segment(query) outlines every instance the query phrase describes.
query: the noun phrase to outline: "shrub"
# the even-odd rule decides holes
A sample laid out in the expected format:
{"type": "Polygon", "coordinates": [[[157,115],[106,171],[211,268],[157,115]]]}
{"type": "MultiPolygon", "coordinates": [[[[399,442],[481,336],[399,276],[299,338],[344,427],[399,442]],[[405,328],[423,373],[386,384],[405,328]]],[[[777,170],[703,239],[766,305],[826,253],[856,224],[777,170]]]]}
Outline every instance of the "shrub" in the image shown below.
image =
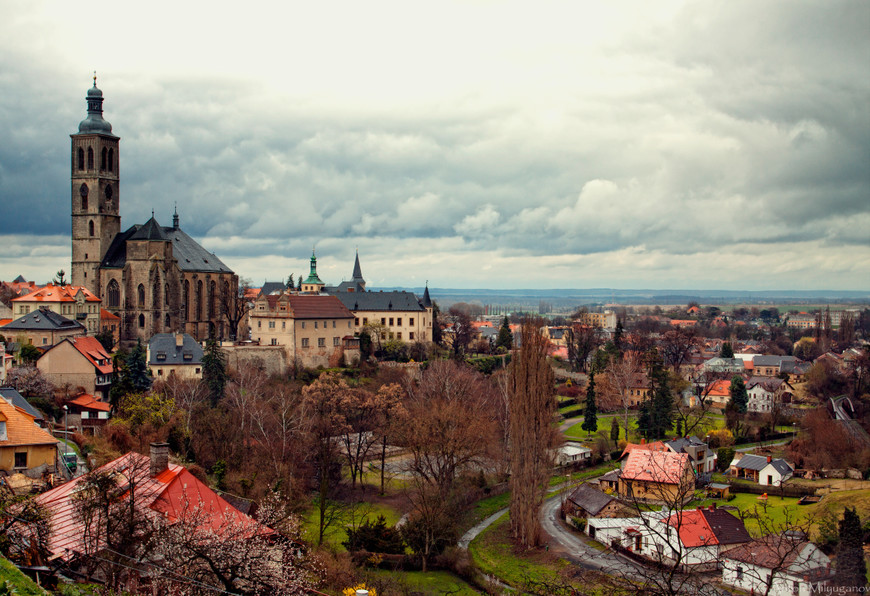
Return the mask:
{"type": "Polygon", "coordinates": [[[365,550],[373,553],[396,554],[403,554],[405,550],[405,544],[399,531],[394,528],[388,527],[384,515],[379,515],[375,521],[367,520],[355,530],[350,527],[347,531],[348,539],[342,544],[349,551],[365,550]]]}

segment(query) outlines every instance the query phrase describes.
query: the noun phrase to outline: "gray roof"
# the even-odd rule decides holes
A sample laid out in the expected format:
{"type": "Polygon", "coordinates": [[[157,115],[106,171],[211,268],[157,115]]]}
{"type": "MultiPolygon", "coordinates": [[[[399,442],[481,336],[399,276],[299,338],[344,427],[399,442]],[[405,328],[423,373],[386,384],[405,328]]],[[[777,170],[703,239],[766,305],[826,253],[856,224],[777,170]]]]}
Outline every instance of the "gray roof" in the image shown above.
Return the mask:
{"type": "Polygon", "coordinates": [[[38,309],[24,315],[2,327],[3,330],[43,331],[85,330],[84,326],[76,321],[71,320],[48,309],[38,309]]]}
{"type": "Polygon", "coordinates": [[[760,384],[766,391],[774,391],[786,381],[778,377],[752,376],[745,384],[748,390],[749,389],[760,384]]]}
{"type": "Polygon", "coordinates": [[[6,401],[28,413],[38,421],[43,420],[43,415],[26,400],[18,391],[11,387],[0,387],[0,394],[6,401]]]}
{"type": "Polygon", "coordinates": [[[173,255],[177,261],[179,268],[183,271],[226,273],[233,273],[219,258],[205,249],[178,227],[161,227],[153,217],[143,225],[137,224],[115,236],[101,264],[102,268],[123,268],[126,263],[126,241],[144,240],[153,241],[171,241],[173,249],[173,255]]]}
{"type": "Polygon", "coordinates": [[[706,444],[699,438],[695,436],[688,437],[681,437],[671,441],[667,441],[664,443],[676,453],[681,453],[687,446],[706,447],[706,444]]]}
{"type": "Polygon", "coordinates": [[[593,516],[597,515],[602,510],[615,499],[602,491],[589,484],[583,483],[574,490],[567,499],[593,516]]]}
{"type": "Polygon", "coordinates": [[[420,312],[424,310],[416,296],[412,292],[402,291],[374,292],[337,292],[333,293],[350,311],[377,311],[420,312]]]}
{"type": "Polygon", "coordinates": [[[282,292],[288,288],[284,282],[273,282],[265,281],[262,287],[261,286],[260,294],[265,295],[269,295],[274,293],[278,293],[282,292]]]}
{"type": "Polygon", "coordinates": [[[753,364],[756,366],[780,366],[786,362],[794,362],[798,359],[793,356],[769,355],[760,355],[753,358],[753,364]]]}
{"type": "Polygon", "coordinates": [[[782,475],[792,474],[793,470],[789,464],[783,458],[772,459],[769,463],[766,456],[762,456],[750,454],[745,454],[734,465],[738,468],[760,471],[768,465],[771,465],[782,475]]]}
{"type": "Polygon", "coordinates": [[[187,334],[183,334],[183,342],[181,347],[176,345],[176,334],[162,333],[153,335],[149,342],[149,365],[197,365],[202,363],[203,349],[195,339],[187,334]]]}

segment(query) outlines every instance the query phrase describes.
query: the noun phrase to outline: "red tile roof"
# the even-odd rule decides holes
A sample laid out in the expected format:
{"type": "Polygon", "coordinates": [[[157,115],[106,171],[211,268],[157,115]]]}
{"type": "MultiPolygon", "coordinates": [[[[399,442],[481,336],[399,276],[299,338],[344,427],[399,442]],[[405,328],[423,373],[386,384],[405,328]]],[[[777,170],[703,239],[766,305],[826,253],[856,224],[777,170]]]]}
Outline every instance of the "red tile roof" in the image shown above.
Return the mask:
{"type": "Polygon", "coordinates": [[[97,400],[92,394],[82,394],[69,402],[69,404],[77,406],[83,409],[110,412],[111,408],[110,404],[97,400]]]}
{"type": "MultiPolygon", "coordinates": [[[[127,486],[131,478],[136,482],[135,503],[139,511],[161,513],[173,522],[184,516],[186,511],[199,508],[206,514],[207,524],[218,533],[228,523],[250,525],[252,531],[256,526],[256,522],[233,507],[180,465],[170,464],[166,470],[154,477],[150,477],[150,460],[146,456],[131,452],[99,468],[98,472],[115,473],[119,487],[127,486]]],[[[36,497],[36,501],[47,508],[51,516],[51,534],[48,540],[48,547],[53,557],[67,560],[84,551],[83,537],[84,525],[75,508],[75,495],[85,477],[79,477],[36,497]]]]}
{"type": "Polygon", "coordinates": [[[717,380],[708,386],[708,396],[730,396],[730,380],[717,380]]]}
{"type": "Polygon", "coordinates": [[[101,374],[111,374],[113,370],[111,357],[99,341],[93,337],[89,336],[81,336],[83,337],[67,338],[63,341],[69,341],[73,346],[78,351],[90,361],[101,374]]]}
{"type": "Polygon", "coordinates": [[[728,512],[720,509],[698,509],[694,510],[684,510],[669,517],[666,521],[673,527],[678,528],[681,543],[686,547],[696,547],[714,545],[737,544],[749,542],[751,538],[742,521],[728,512]]]}
{"type": "Polygon", "coordinates": [[[640,449],[632,449],[623,465],[621,478],[627,480],[636,480],[654,482],[665,484],[680,484],[683,479],[685,470],[690,468],[689,455],[685,453],[675,453],[668,451],[655,451],[640,449]]]}
{"type": "Polygon", "coordinates": [[[100,317],[102,321],[120,321],[120,317],[106,310],[101,308],[100,311],[100,317]]]}
{"type": "Polygon", "coordinates": [[[342,318],[351,319],[355,317],[344,305],[339,298],[329,295],[289,295],[289,302],[295,319],[338,319],[342,318]]]}
{"type": "Polygon", "coordinates": [[[50,284],[42,288],[24,296],[13,299],[13,302],[42,302],[46,303],[63,302],[75,302],[75,298],[80,290],[83,294],[86,302],[98,302],[102,301],[84,286],[74,286],[70,285],[60,286],[50,284]]]}

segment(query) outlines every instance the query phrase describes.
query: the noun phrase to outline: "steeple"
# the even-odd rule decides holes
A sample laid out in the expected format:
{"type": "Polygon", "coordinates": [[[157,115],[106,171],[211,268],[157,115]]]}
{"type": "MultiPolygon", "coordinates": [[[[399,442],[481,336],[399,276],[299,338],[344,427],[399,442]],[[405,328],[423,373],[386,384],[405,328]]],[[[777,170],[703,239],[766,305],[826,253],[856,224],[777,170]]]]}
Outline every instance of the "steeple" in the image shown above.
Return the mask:
{"type": "Polygon", "coordinates": [[[361,268],[359,258],[358,250],[357,249],[356,254],[354,268],[353,267],[352,281],[355,282],[365,283],[361,272],[361,268]]]}
{"type": "Polygon", "coordinates": [[[102,91],[96,85],[96,73],[94,73],[93,82],[93,86],[88,90],[86,99],[87,107],[87,117],[79,125],[79,134],[99,134],[112,135],[112,127],[110,123],[103,118],[103,108],[102,110],[103,98],[102,91]]]}
{"type": "Polygon", "coordinates": [[[427,280],[422,301],[422,305],[424,308],[428,308],[432,307],[432,304],[428,288],[428,282],[427,280]]]}
{"type": "Polygon", "coordinates": [[[177,205],[176,205],[173,217],[173,228],[177,230],[180,226],[179,221],[179,216],[177,210],[177,205]]]}
{"type": "Polygon", "coordinates": [[[319,293],[323,287],[324,284],[319,277],[316,270],[316,256],[313,248],[312,251],[312,255],[310,259],[310,272],[308,278],[302,282],[302,291],[304,292],[319,293]]]}

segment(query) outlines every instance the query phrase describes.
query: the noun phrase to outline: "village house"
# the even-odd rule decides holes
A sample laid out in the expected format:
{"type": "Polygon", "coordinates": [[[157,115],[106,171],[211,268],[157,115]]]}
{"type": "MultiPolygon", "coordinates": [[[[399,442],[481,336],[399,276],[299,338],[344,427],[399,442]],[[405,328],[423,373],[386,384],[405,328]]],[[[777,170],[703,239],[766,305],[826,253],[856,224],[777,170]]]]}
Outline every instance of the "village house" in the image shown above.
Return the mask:
{"type": "Polygon", "coordinates": [[[4,398],[0,400],[0,469],[8,474],[38,469],[53,473],[56,469],[58,440],[37,425],[34,417],[23,409],[15,406],[4,398]]]}
{"type": "Polygon", "coordinates": [[[82,337],[66,338],[46,351],[37,361],[36,366],[48,380],[56,386],[81,387],[86,393],[99,394],[102,399],[107,400],[112,380],[113,368],[111,356],[95,338],[88,336],[82,337]]]}
{"type": "Polygon", "coordinates": [[[695,474],[688,454],[669,451],[656,451],[641,449],[632,449],[622,464],[622,471],[619,481],[619,495],[626,500],[643,502],[664,503],[673,505],[689,501],[693,496],[695,474]]]}
{"type": "Polygon", "coordinates": [[[92,395],[84,393],[67,403],[68,413],[68,425],[80,428],[83,433],[94,435],[99,434],[104,426],[108,423],[111,411],[111,407],[109,403],[97,399],[92,395]]]}
{"type": "Polygon", "coordinates": [[[564,504],[564,512],[568,515],[580,518],[597,518],[624,517],[632,515],[634,509],[622,503],[618,499],[587,483],[582,483],[569,494],[564,504]]]}
{"type": "Polygon", "coordinates": [[[750,593],[765,594],[772,596],[808,596],[821,593],[831,576],[830,559],[803,536],[781,534],[767,536],[739,546],[725,553],[722,558],[722,580],[724,584],[750,593]]]}
{"type": "Polygon", "coordinates": [[[696,474],[710,473],[716,470],[717,455],[715,451],[710,449],[709,446],[696,436],[688,436],[690,437],[678,438],[664,443],[673,453],[685,453],[689,455],[691,464],[696,474]]]}
{"type": "Polygon", "coordinates": [[[567,441],[558,448],[556,455],[556,466],[563,466],[575,464],[590,460],[592,454],[592,450],[582,445],[582,443],[574,441],[567,441]]]}
{"type": "Polygon", "coordinates": [[[623,397],[627,399],[629,407],[633,408],[639,406],[648,397],[650,389],[649,386],[649,379],[645,373],[638,373],[631,376],[627,385],[623,392],[623,397]]]}
{"type": "Polygon", "coordinates": [[[794,468],[783,459],[779,458],[775,459],[770,456],[762,456],[737,452],[729,466],[729,474],[735,477],[748,479],[761,485],[778,486],[793,476],[794,468]]]}
{"type": "Polygon", "coordinates": [[[147,350],[147,362],[153,379],[167,379],[171,374],[180,379],[196,380],[202,378],[202,366],[203,350],[199,343],[190,335],[179,333],[163,333],[155,335],[149,340],[147,350]]]}
{"type": "Polygon", "coordinates": [[[16,298],[12,300],[14,316],[18,317],[39,310],[50,310],[69,319],[74,319],[83,325],[89,334],[94,334],[100,331],[100,299],[84,286],[62,285],[49,284],[44,287],[24,296],[16,298]]]}
{"type": "Polygon", "coordinates": [[[777,377],[763,377],[755,376],[746,381],[747,395],[748,393],[747,412],[766,413],[773,411],[776,406],[783,403],[790,403],[794,388],[786,381],[777,377]]]}
{"type": "Polygon", "coordinates": [[[793,356],[763,355],[758,355],[753,358],[753,375],[763,377],[776,377],[782,372],[783,366],[790,368],[797,362],[797,358],[793,356]]]}
{"type": "Polygon", "coordinates": [[[56,344],[66,337],[86,336],[87,330],[81,323],[67,318],[48,309],[38,308],[0,327],[0,332],[9,338],[13,338],[21,344],[30,344],[37,347],[46,348],[56,344]]]}
{"type": "Polygon", "coordinates": [[[34,418],[34,422],[41,427],[46,427],[46,422],[42,413],[32,405],[15,389],[11,387],[4,387],[0,386],[0,396],[12,405],[21,410],[25,413],[34,418]]]}

